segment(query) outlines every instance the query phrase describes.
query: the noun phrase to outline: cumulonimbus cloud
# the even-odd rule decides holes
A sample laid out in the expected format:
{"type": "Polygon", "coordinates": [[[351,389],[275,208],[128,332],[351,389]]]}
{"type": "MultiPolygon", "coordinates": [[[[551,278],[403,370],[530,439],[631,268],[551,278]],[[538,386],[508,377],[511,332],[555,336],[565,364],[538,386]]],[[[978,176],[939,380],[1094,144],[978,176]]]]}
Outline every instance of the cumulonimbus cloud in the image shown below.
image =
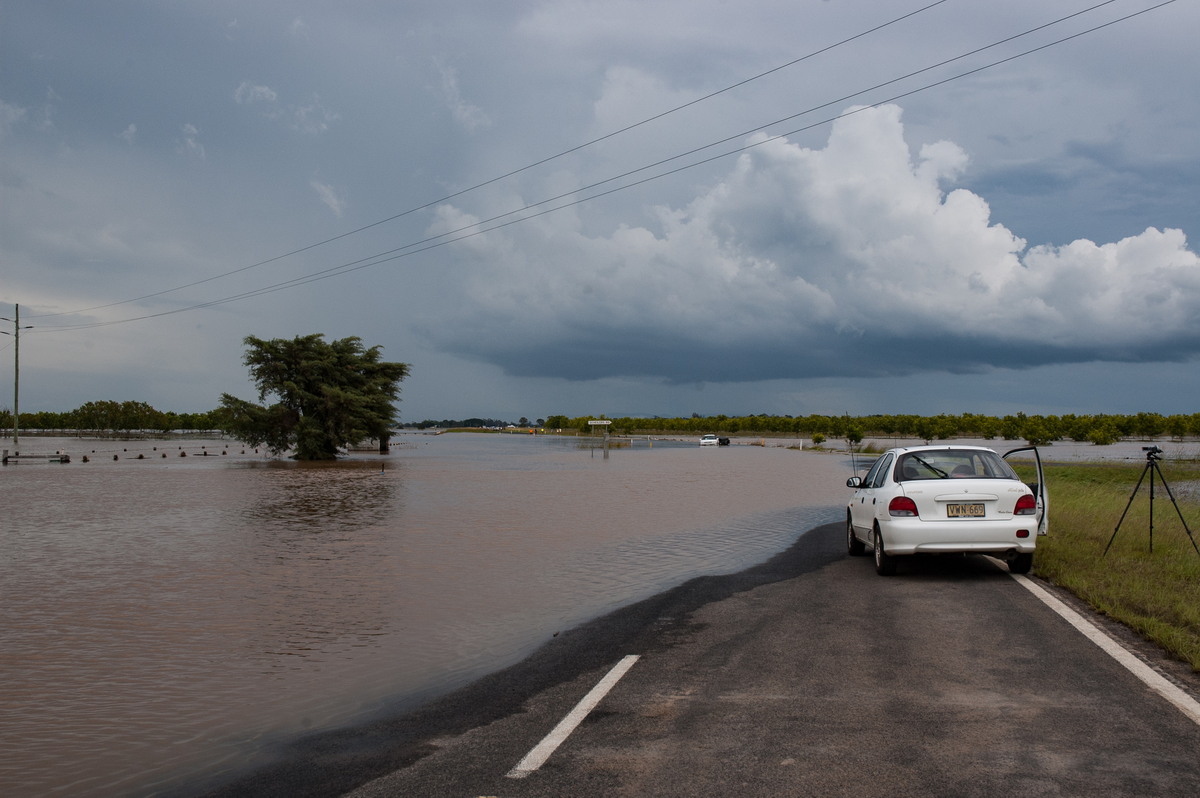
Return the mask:
{"type": "MultiPolygon", "coordinates": [[[[1080,240],[1064,245],[1029,247],[1017,234],[991,219],[987,200],[965,189],[948,189],[967,167],[967,154],[950,141],[933,142],[912,151],[905,139],[900,107],[854,109],[834,124],[824,148],[807,148],[785,140],[766,140],[741,155],[727,174],[684,207],[657,207],[657,226],[623,227],[605,236],[586,235],[568,214],[501,230],[456,246],[467,276],[460,313],[426,330],[446,350],[498,363],[511,373],[584,379],[623,375],[682,381],[764,380],[820,376],[906,374],[924,370],[959,371],[1102,360],[1172,360],[1200,353],[1200,263],[1181,230],[1153,228],[1111,244],[1080,240]]],[[[473,219],[455,207],[443,206],[433,231],[454,230],[473,219]]]]}

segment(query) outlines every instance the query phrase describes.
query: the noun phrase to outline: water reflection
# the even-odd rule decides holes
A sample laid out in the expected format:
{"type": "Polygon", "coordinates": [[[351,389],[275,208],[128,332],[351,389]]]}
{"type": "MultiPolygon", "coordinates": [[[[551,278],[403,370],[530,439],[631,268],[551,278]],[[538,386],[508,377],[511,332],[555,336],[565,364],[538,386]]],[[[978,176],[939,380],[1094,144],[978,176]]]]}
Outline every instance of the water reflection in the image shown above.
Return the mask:
{"type": "Polygon", "coordinates": [[[392,463],[390,474],[386,463],[361,462],[301,463],[282,461],[270,461],[249,466],[256,472],[254,483],[258,486],[258,495],[243,508],[246,522],[254,528],[283,526],[290,529],[323,532],[345,531],[374,523],[402,509],[397,500],[398,489],[402,482],[403,464],[392,463]]]}
{"type": "Polygon", "coordinates": [[[233,614],[247,624],[240,638],[246,642],[243,655],[260,662],[264,674],[272,676],[365,655],[364,649],[376,648],[391,627],[386,598],[396,575],[386,547],[391,530],[403,522],[403,469],[366,462],[301,464],[275,461],[253,467],[253,491],[242,494],[240,505],[229,506],[230,526],[249,541],[244,578],[255,587],[236,598],[233,614]]]}

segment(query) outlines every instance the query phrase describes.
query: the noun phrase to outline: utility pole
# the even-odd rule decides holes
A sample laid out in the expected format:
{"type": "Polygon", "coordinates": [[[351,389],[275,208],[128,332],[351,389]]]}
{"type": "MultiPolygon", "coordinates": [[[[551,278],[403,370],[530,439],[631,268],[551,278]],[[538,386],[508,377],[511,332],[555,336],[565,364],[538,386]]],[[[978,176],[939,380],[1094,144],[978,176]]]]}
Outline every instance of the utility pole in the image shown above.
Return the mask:
{"type": "MultiPolygon", "coordinates": [[[[14,389],[13,412],[13,437],[14,447],[19,445],[19,334],[21,329],[18,303],[14,307],[14,318],[0,317],[1,320],[14,322],[14,329],[12,333],[14,340],[14,389]]],[[[28,325],[23,329],[31,329],[33,325],[28,325]]],[[[6,331],[0,331],[6,334],[11,334],[6,331]]]]}

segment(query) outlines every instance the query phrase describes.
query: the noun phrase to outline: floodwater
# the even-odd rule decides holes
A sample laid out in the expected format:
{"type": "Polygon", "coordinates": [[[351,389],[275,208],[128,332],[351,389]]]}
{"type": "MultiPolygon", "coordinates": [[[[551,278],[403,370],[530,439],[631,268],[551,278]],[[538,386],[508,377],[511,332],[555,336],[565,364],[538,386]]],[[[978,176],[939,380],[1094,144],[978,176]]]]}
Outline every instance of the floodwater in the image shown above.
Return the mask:
{"type": "Polygon", "coordinates": [[[0,607],[0,795],[147,795],[194,786],[257,763],[272,744],[309,731],[356,723],[429,698],[520,660],[555,633],[699,575],[734,572],[771,557],[809,528],[841,517],[847,458],[768,446],[709,447],[641,441],[605,455],[570,438],[464,434],[402,436],[389,455],[362,453],[330,465],[271,460],[230,441],[109,441],[24,438],[21,453],[67,451],[71,464],[16,464],[0,469],[0,607]]]}

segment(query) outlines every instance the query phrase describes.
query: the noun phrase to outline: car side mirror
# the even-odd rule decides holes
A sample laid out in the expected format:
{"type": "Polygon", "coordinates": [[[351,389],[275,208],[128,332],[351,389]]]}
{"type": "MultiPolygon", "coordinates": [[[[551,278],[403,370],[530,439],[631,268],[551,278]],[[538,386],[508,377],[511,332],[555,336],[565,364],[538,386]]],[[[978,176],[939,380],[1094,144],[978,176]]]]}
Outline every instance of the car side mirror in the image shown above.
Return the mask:
{"type": "Polygon", "coordinates": [[[854,476],[847,479],[846,483],[847,487],[854,488],[859,488],[862,484],[862,477],[854,476]]]}

